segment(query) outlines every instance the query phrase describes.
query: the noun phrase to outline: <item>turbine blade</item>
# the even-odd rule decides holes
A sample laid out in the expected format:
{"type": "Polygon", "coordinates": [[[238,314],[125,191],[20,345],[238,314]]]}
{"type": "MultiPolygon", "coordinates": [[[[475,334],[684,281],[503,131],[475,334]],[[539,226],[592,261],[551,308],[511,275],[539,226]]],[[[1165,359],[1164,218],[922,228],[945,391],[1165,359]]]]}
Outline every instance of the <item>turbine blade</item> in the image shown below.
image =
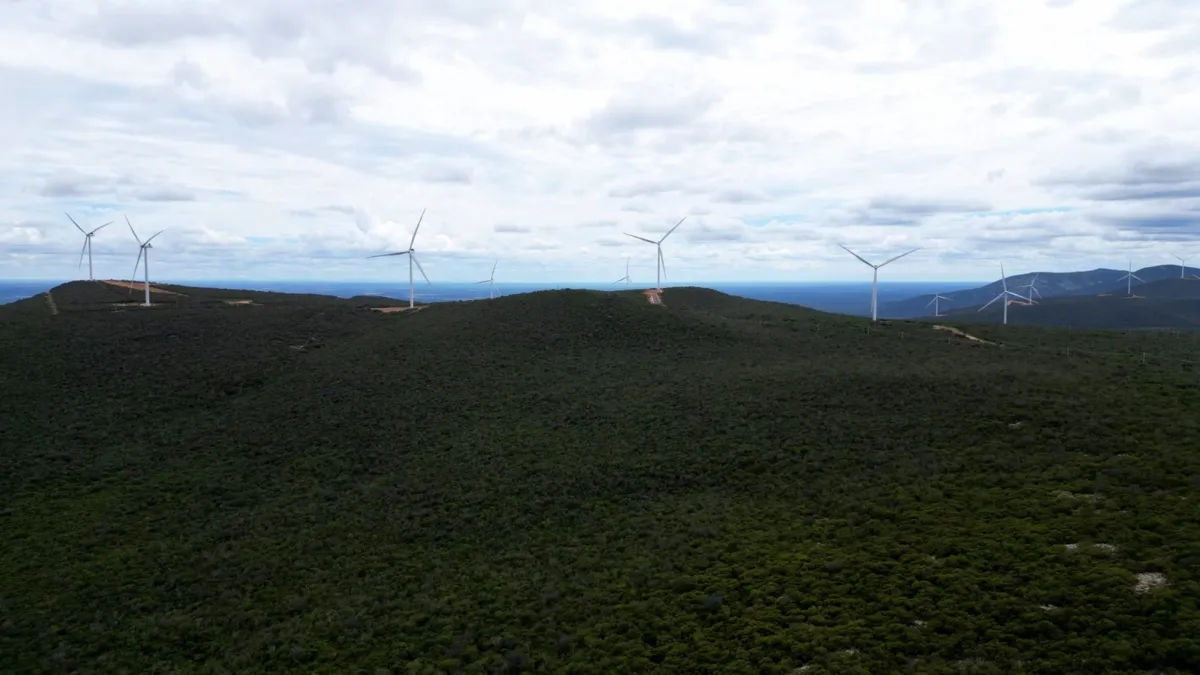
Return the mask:
{"type": "Polygon", "coordinates": [[[667,279],[667,272],[665,264],[665,260],[660,245],[658,249],[658,254],[659,264],[661,265],[663,278],[664,280],[667,279]]]}
{"type": "Polygon", "coordinates": [[[649,243],[656,244],[660,243],[639,236],[627,233],[623,233],[629,236],[634,238],[649,243]]]}
{"type": "Polygon", "coordinates": [[[367,259],[383,257],[398,256],[407,255],[409,251],[404,251],[402,252],[397,252],[380,254],[369,256],[368,255],[367,259]]]}
{"type": "Polygon", "coordinates": [[[490,279],[488,280],[484,280],[476,282],[473,283],[478,284],[490,283],[490,279]]]}
{"type": "Polygon", "coordinates": [[[75,226],[81,233],[87,234],[85,230],[68,214],[64,212],[64,213],[68,218],[75,226]]]}
{"type": "Polygon", "coordinates": [[[415,254],[410,255],[411,259],[421,273],[425,279],[427,283],[431,285],[431,283],[415,255],[415,254]]]}
{"type": "Polygon", "coordinates": [[[94,229],[90,234],[93,234],[98,231],[111,224],[112,224],[112,220],[94,229]]]}
{"type": "Polygon", "coordinates": [[[164,232],[166,230],[163,230],[158,232],[146,240],[145,244],[149,244],[152,240],[164,232]]]}
{"type": "Polygon", "coordinates": [[[415,240],[425,212],[425,209],[423,208],[417,224],[414,230],[410,244],[410,250],[412,249],[415,243],[415,240]]]}
{"type": "Polygon", "coordinates": [[[77,269],[81,268],[83,258],[86,252],[89,240],[85,237],[84,243],[81,249],[81,253],[77,269]]]}
{"type": "Polygon", "coordinates": [[[1144,282],[1141,278],[1136,275],[1131,275],[1132,278],[1139,281],[1144,282]]]}
{"type": "Polygon", "coordinates": [[[125,216],[125,219],[129,228],[135,237],[135,238],[141,246],[143,242],[140,239],[136,233],[129,220],[127,216],[125,216]]]}
{"type": "Polygon", "coordinates": [[[665,234],[663,236],[657,243],[661,243],[683,223],[687,216],[686,216],[679,221],[665,234]]]}
{"type": "Polygon", "coordinates": [[[888,264],[919,250],[919,248],[914,248],[914,249],[893,257],[878,265],[878,267],[882,267],[888,264]]]}
{"type": "Polygon", "coordinates": [[[140,265],[145,249],[143,248],[139,248],[139,253],[137,259],[135,263],[135,267],[131,276],[131,283],[129,287],[129,294],[131,294],[133,289],[133,285],[136,280],[136,273],[140,265]]]}
{"type": "Polygon", "coordinates": [[[978,311],[981,312],[989,306],[994,303],[998,300],[1005,297],[1004,293],[1001,293],[980,308],[978,311]]]}
{"type": "Polygon", "coordinates": [[[492,272],[490,277],[488,278],[490,279],[494,278],[494,274],[498,265],[498,259],[494,264],[492,272]]]}
{"type": "Polygon", "coordinates": [[[928,307],[934,304],[937,299],[937,297],[934,298],[930,300],[930,302],[924,307],[928,307]]]}
{"type": "Polygon", "coordinates": [[[863,258],[856,253],[851,250],[843,245],[839,243],[838,245],[859,260],[865,264],[871,267],[876,267],[874,265],[863,258]]]}

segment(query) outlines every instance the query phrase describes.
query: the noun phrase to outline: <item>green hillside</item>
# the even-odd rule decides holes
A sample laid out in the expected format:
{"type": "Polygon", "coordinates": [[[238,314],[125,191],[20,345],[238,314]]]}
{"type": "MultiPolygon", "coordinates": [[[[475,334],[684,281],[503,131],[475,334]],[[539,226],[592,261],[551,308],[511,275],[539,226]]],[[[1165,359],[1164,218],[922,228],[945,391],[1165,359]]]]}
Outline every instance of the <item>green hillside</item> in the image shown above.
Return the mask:
{"type": "Polygon", "coordinates": [[[57,315],[43,296],[0,308],[1,401],[0,521],[0,672],[347,673],[1011,673],[1182,673],[1200,668],[1200,455],[1195,450],[1200,372],[1175,359],[1195,358],[1196,342],[1188,337],[961,325],[987,345],[915,321],[883,324],[691,288],[667,289],[658,308],[636,292],[548,291],[385,314],[367,310],[374,301],[176,288],[181,295],[149,309],[114,303],[97,284],[74,283],[52,290],[57,315]],[[1140,592],[1138,575],[1161,574],[1166,585],[1140,592]]]}

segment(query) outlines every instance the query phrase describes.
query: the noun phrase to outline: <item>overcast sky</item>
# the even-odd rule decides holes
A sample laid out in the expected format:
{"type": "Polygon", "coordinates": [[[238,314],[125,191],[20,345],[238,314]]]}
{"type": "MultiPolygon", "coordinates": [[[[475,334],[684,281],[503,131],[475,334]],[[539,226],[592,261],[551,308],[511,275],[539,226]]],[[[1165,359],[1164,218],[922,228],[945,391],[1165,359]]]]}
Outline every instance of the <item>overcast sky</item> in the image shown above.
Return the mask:
{"type": "Polygon", "coordinates": [[[1200,249],[1200,3],[1195,0],[661,0],[657,2],[549,0],[1,0],[0,10],[0,278],[74,279],[83,238],[62,213],[68,212],[87,228],[118,220],[94,237],[97,277],[128,277],[137,252],[124,213],[143,236],[159,231],[151,272],[158,279],[306,278],[389,279],[407,275],[402,259],[363,260],[369,254],[405,248],[422,207],[428,209],[415,246],[429,275],[439,281],[481,280],[499,257],[499,281],[609,281],[622,275],[629,255],[635,278],[653,278],[654,249],[622,232],[655,238],[686,214],[688,218],[663,247],[671,280],[869,280],[869,270],[836,246],[840,242],[876,261],[919,245],[923,250],[886,268],[884,280],[990,280],[1002,258],[1010,272],[1155,265],[1200,249]]]}

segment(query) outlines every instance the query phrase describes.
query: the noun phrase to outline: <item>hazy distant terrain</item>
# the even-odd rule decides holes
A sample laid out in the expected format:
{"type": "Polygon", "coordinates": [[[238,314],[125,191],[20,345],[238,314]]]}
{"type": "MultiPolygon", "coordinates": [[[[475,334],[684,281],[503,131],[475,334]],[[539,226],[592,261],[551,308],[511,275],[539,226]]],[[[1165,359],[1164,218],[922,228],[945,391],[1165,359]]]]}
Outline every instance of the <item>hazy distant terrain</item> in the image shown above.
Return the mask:
{"type": "MultiPolygon", "coordinates": [[[[1050,297],[1030,305],[1014,303],[1008,309],[1009,325],[1033,325],[1105,329],[1165,329],[1200,330],[1200,280],[1169,279],[1133,286],[1134,296],[1129,296],[1123,288],[1115,292],[1096,295],[1050,297]]],[[[998,302],[981,313],[972,308],[950,311],[950,316],[965,321],[1000,321],[1002,308],[998,302]]]]}
{"type": "MultiPolygon", "coordinates": [[[[870,279],[865,282],[729,282],[700,284],[729,294],[752,299],[796,304],[826,311],[858,315],[869,315],[870,301],[870,279]]],[[[336,282],[315,280],[277,281],[240,279],[220,282],[189,283],[196,286],[248,289],[269,292],[328,295],[345,298],[361,295],[383,295],[408,298],[407,281],[336,282]]],[[[417,302],[436,302],[483,299],[488,297],[487,286],[470,283],[439,282],[430,285],[420,284],[415,287],[417,302]]],[[[589,288],[595,290],[613,290],[622,287],[614,283],[593,284],[564,282],[558,283],[519,283],[497,282],[497,289],[501,295],[567,288],[589,288]]],[[[880,298],[885,301],[902,299],[945,288],[942,282],[885,282],[880,284],[880,298]]],[[[0,280],[0,304],[15,301],[48,290],[59,282],[25,282],[0,280]]],[[[638,289],[647,288],[647,283],[635,283],[629,288],[638,289]]]]}
{"type": "MultiPolygon", "coordinates": [[[[1024,296],[1031,295],[1027,285],[1034,282],[1038,292],[1033,299],[1063,297],[1092,296],[1110,293],[1119,293],[1126,289],[1125,270],[1097,269],[1077,272],[1032,272],[1007,276],[1006,283],[1009,290],[1024,296]]],[[[978,287],[953,289],[945,287],[937,292],[951,299],[940,302],[943,311],[972,309],[978,308],[995,298],[1003,289],[1001,281],[997,281],[978,287]]],[[[880,302],[880,316],[894,318],[912,318],[932,314],[932,292],[904,299],[880,302]]],[[[1143,281],[1134,281],[1135,288],[1144,283],[1180,281],[1180,265],[1160,265],[1135,270],[1134,274],[1143,281]]],[[[1192,281],[1192,275],[1200,275],[1200,268],[1185,267],[1187,281],[1192,281]]]]}
{"type": "Polygon", "coordinates": [[[0,477],[0,672],[620,673],[624,672],[803,673],[1184,673],[1200,669],[1200,539],[1197,375],[1176,359],[1194,358],[1194,340],[1176,335],[1057,330],[942,321],[965,329],[976,341],[918,321],[879,323],[692,288],[667,289],[658,307],[636,292],[546,291],[382,315],[369,308],[400,304],[382,297],[339,298],[178,287],[152,309],[127,305],[126,292],[80,281],[0,308],[0,417],[4,422],[0,477]]]}

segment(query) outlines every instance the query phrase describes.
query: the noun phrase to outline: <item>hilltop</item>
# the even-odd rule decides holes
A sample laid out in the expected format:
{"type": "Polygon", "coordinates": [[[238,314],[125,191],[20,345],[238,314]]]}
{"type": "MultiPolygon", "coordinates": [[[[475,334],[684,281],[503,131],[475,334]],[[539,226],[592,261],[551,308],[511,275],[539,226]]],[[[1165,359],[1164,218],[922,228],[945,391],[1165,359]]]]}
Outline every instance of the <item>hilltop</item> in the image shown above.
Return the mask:
{"type": "Polygon", "coordinates": [[[0,475],[0,671],[489,673],[554,672],[870,673],[1031,672],[1179,673],[1200,667],[1198,591],[1200,544],[1197,374],[1167,359],[1191,357],[1195,343],[1178,336],[955,324],[986,344],[918,322],[880,323],[691,288],[668,288],[659,307],[636,291],[548,291],[385,314],[368,309],[397,302],[171,287],[151,309],[124,305],[129,294],[80,281],[0,309],[0,419],[6,420],[0,475]]]}
{"type": "MultiPolygon", "coordinates": [[[[1024,287],[1036,278],[1036,286],[1042,298],[1085,296],[1124,291],[1125,285],[1120,279],[1125,276],[1126,270],[1100,268],[1093,270],[1063,273],[1053,272],[1032,272],[1007,276],[1006,280],[1009,290],[1025,295],[1028,290],[1024,287]]],[[[998,295],[1002,289],[1002,282],[998,280],[979,287],[943,291],[942,295],[953,299],[941,303],[943,308],[961,309],[978,308],[998,295]]],[[[880,303],[880,317],[909,318],[922,317],[929,314],[932,295],[923,295],[903,300],[880,303]]],[[[1175,280],[1179,282],[1181,269],[1179,265],[1160,265],[1138,269],[1134,273],[1146,283],[1175,280]]],[[[1195,275],[1200,275],[1200,268],[1187,267],[1184,275],[1189,281],[1195,275]]]]}

